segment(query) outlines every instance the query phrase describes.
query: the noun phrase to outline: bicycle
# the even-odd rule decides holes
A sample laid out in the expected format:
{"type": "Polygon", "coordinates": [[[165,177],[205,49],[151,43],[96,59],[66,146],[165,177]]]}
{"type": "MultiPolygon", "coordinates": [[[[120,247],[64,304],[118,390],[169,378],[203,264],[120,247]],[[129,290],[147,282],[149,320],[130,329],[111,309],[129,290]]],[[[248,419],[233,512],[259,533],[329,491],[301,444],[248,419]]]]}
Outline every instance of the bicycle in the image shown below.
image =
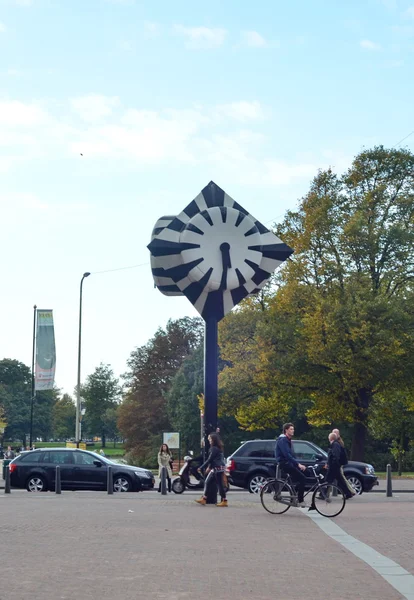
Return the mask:
{"type": "MultiPolygon", "coordinates": [[[[314,509],[322,516],[334,518],[339,515],[344,509],[346,502],[345,495],[339,487],[331,483],[321,483],[321,479],[324,478],[322,474],[316,474],[316,466],[307,467],[312,470],[316,481],[312,487],[305,493],[305,497],[312,493],[312,502],[309,510],[314,509]]],[[[272,514],[284,514],[291,507],[299,506],[295,487],[289,474],[283,479],[276,478],[269,480],[262,488],[260,494],[262,504],[266,511],[272,514]]]]}

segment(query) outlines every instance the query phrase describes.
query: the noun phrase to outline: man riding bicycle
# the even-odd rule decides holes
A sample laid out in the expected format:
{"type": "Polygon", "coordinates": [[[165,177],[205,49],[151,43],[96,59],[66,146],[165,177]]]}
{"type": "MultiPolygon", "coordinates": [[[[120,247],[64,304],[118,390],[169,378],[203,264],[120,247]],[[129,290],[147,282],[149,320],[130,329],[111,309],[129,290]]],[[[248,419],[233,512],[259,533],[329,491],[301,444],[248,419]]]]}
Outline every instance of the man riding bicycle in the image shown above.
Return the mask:
{"type": "Polygon", "coordinates": [[[275,457],[280,467],[285,473],[289,474],[293,482],[297,484],[298,502],[298,506],[305,507],[304,498],[304,494],[306,479],[304,472],[307,468],[299,462],[294,455],[291,440],[294,434],[294,425],[291,423],[287,423],[283,425],[283,434],[280,435],[276,443],[275,450],[275,457]]]}

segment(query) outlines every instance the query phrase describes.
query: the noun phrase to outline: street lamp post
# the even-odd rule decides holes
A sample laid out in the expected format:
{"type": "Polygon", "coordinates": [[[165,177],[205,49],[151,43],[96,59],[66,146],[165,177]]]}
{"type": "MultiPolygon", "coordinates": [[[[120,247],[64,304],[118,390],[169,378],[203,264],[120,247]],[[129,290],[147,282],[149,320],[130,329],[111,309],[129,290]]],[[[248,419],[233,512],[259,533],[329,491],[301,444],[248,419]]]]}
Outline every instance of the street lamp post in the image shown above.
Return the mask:
{"type": "Polygon", "coordinates": [[[79,323],[78,346],[78,361],[77,376],[76,399],[76,424],[75,433],[76,443],[79,448],[80,437],[81,431],[81,395],[80,391],[81,377],[81,344],[82,322],[82,295],[83,283],[84,279],[90,275],[90,272],[85,272],[82,277],[80,284],[80,292],[79,315],[79,323]]]}

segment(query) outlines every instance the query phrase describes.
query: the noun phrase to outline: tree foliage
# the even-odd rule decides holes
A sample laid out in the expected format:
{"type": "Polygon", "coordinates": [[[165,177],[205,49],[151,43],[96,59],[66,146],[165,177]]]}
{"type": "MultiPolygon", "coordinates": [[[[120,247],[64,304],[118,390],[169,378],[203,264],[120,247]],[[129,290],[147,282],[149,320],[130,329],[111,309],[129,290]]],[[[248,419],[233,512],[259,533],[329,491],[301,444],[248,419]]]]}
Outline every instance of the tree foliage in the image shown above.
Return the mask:
{"type": "Polygon", "coordinates": [[[82,421],[85,425],[90,434],[95,436],[99,435],[102,439],[102,445],[104,448],[106,438],[109,434],[112,438],[116,427],[116,413],[121,397],[121,388],[118,380],[114,375],[112,368],[108,365],[101,363],[92,374],[87,377],[86,383],[81,390],[81,394],[84,400],[85,410],[85,416],[82,421]]]}
{"type": "Polygon", "coordinates": [[[201,319],[194,319],[186,317],[178,320],[169,320],[164,331],[161,327],[149,342],[133,351],[128,362],[128,371],[125,376],[126,390],[123,401],[119,409],[118,427],[122,435],[126,440],[127,448],[134,451],[135,455],[143,460],[150,460],[154,453],[154,448],[161,443],[162,432],[168,430],[169,424],[166,395],[170,387],[173,378],[180,368],[184,360],[199,346],[203,331],[201,319]]]}
{"type": "MultiPolygon", "coordinates": [[[[16,360],[3,358],[0,362],[0,405],[3,409],[6,420],[8,424],[5,431],[5,439],[20,440],[25,444],[25,437],[30,431],[31,389],[31,371],[27,366],[16,360]]],[[[33,439],[40,437],[46,439],[52,435],[52,408],[58,396],[58,390],[37,391],[33,409],[33,439]]]]}
{"type": "Polygon", "coordinates": [[[239,395],[238,421],[260,428],[300,401],[308,404],[307,416],[310,423],[320,425],[347,421],[354,425],[352,457],[362,459],[370,411],[375,397],[382,392],[413,387],[414,335],[413,287],[414,275],[414,155],[404,150],[388,150],[378,147],[358,155],[347,172],[340,178],[330,170],[319,172],[313,181],[309,192],[302,200],[297,211],[288,214],[276,233],[296,251],[282,271],[279,287],[259,319],[256,308],[245,306],[221,325],[222,356],[233,365],[223,372],[221,382],[224,396],[231,396],[243,378],[250,392],[239,395]]]}
{"type": "Polygon", "coordinates": [[[198,452],[201,440],[200,411],[198,396],[203,392],[204,378],[204,357],[203,348],[200,344],[189,357],[185,359],[181,367],[171,381],[171,386],[167,394],[167,415],[174,431],[180,432],[181,440],[181,444],[184,451],[192,450],[198,452]]]}
{"type": "Polygon", "coordinates": [[[75,432],[76,408],[73,400],[70,395],[64,394],[61,399],[57,400],[53,407],[52,416],[52,421],[53,437],[56,439],[62,439],[64,440],[73,437],[75,432]]]}

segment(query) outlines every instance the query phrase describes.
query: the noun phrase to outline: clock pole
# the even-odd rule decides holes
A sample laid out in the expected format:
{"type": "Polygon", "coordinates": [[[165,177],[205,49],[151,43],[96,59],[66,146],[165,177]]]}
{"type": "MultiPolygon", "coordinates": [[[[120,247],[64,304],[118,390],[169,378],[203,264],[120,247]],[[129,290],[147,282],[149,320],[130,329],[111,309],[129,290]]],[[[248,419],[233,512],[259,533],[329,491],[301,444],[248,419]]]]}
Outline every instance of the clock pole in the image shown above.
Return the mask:
{"type": "MultiPolygon", "coordinates": [[[[204,431],[205,451],[208,450],[208,435],[217,430],[218,380],[218,322],[246,297],[259,291],[269,280],[275,269],[291,255],[293,250],[283,242],[217,185],[212,180],[177,216],[171,215],[163,216],[156,222],[148,248],[151,254],[151,267],[155,285],[166,296],[186,296],[205,321],[204,360],[204,412],[205,422],[204,431]]],[[[211,487],[207,503],[215,502],[216,493],[211,487]]]]}
{"type": "Polygon", "coordinates": [[[204,357],[204,400],[205,406],[204,411],[205,425],[204,429],[205,447],[207,450],[208,446],[207,439],[208,435],[216,430],[217,426],[218,387],[218,319],[211,317],[205,320],[204,357]]]}
{"type": "MultiPolygon", "coordinates": [[[[204,413],[205,417],[204,424],[204,447],[206,453],[209,449],[208,435],[216,431],[217,425],[218,389],[218,320],[214,317],[208,317],[205,321],[204,356],[204,413]]],[[[209,487],[207,494],[207,504],[217,504],[217,485],[214,480],[209,487]]]]}

